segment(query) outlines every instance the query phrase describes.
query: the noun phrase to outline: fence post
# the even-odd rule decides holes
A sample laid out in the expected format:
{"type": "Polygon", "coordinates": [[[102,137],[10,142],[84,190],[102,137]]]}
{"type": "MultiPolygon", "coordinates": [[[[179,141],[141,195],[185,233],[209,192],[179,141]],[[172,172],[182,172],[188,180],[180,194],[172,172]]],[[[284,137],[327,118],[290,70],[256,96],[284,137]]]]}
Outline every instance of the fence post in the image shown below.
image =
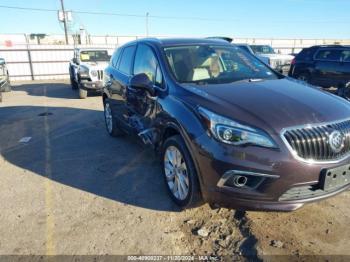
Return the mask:
{"type": "Polygon", "coordinates": [[[27,46],[28,58],[30,70],[31,80],[34,80],[33,65],[32,65],[31,50],[29,48],[29,46],[27,46]]]}
{"type": "Polygon", "coordinates": [[[30,47],[28,37],[25,33],[26,43],[27,50],[28,60],[30,70],[31,80],[34,80],[33,66],[32,64],[31,51],[29,45],[30,47]]]}

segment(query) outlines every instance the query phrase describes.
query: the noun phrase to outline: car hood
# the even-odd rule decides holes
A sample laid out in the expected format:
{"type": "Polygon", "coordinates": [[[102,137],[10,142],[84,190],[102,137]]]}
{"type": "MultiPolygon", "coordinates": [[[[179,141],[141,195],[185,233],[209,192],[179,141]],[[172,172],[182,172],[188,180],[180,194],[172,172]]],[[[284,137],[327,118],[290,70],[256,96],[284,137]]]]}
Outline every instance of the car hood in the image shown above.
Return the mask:
{"type": "Polygon", "coordinates": [[[258,54],[259,56],[269,58],[271,60],[290,60],[294,59],[294,56],[283,54],[258,54]]]}
{"type": "Polygon", "coordinates": [[[277,80],[265,80],[257,82],[242,81],[228,84],[206,85],[201,86],[189,84],[183,87],[190,92],[186,98],[193,105],[199,105],[219,114],[248,125],[257,127],[278,134],[283,128],[301,125],[322,123],[345,119],[350,117],[350,103],[344,99],[323,91],[316,87],[305,85],[300,82],[285,78],[277,80]]]}
{"type": "Polygon", "coordinates": [[[94,62],[81,62],[80,66],[83,66],[90,69],[100,70],[104,70],[108,65],[109,62],[107,61],[98,61],[94,62]]]}

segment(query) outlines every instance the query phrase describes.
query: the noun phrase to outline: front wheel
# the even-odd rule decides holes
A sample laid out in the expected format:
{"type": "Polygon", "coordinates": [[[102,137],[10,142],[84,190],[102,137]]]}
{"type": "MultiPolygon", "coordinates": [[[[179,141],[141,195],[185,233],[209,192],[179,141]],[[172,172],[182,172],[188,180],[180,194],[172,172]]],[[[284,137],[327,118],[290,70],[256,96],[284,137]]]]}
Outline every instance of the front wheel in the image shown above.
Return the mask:
{"type": "Polygon", "coordinates": [[[87,96],[87,90],[81,89],[80,87],[79,92],[79,96],[81,99],[85,99],[87,96]]]}
{"type": "Polygon", "coordinates": [[[11,87],[9,83],[8,85],[7,85],[4,87],[3,92],[11,92],[11,87]]]}
{"type": "Polygon", "coordinates": [[[185,143],[180,135],[176,135],[167,139],[164,144],[162,152],[162,160],[163,172],[167,189],[173,201],[179,206],[183,208],[187,208],[199,206],[202,202],[199,183],[196,170],[194,166],[192,158],[187,148],[185,143]]]}

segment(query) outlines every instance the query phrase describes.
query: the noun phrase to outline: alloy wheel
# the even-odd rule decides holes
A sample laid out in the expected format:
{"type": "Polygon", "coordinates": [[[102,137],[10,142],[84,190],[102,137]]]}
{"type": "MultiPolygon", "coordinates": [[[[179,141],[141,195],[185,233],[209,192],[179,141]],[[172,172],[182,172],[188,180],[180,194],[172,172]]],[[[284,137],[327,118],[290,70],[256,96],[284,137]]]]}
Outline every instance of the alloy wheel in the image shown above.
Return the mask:
{"type": "Polygon", "coordinates": [[[108,132],[111,133],[112,133],[113,129],[113,122],[111,109],[109,103],[106,103],[105,105],[105,109],[104,111],[105,115],[105,119],[108,132]]]}
{"type": "Polygon", "coordinates": [[[174,146],[169,146],[166,150],[164,156],[164,168],[166,179],[168,186],[174,197],[180,200],[186,199],[189,193],[189,177],[187,168],[186,163],[182,154],[179,149],[174,146]]]}

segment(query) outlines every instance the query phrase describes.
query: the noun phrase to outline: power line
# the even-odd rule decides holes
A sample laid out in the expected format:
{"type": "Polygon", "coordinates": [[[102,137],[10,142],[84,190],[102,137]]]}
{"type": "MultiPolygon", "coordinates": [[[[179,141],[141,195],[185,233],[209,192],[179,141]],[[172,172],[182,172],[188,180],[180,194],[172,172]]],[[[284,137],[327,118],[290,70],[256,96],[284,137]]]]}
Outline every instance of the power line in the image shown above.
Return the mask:
{"type": "MultiPolygon", "coordinates": [[[[230,22],[228,21],[242,22],[242,20],[225,18],[221,19],[200,17],[189,17],[183,16],[185,17],[175,16],[168,16],[148,15],[148,18],[158,19],[187,20],[207,21],[220,22],[230,22]]],[[[95,15],[115,16],[126,17],[130,17],[145,18],[145,15],[135,14],[118,13],[106,12],[98,12],[78,10],[70,10],[74,13],[80,14],[95,15]]],[[[338,20],[340,19],[334,20],[310,21],[311,20],[280,20],[268,21],[270,23],[276,24],[281,23],[346,23],[350,20],[347,18],[341,18],[345,20],[343,21],[338,20]]],[[[55,12],[57,12],[57,9],[34,8],[26,7],[12,6],[4,5],[0,5],[0,8],[29,11],[55,12]]],[[[267,21],[264,20],[260,23],[266,23],[267,21]]]]}

